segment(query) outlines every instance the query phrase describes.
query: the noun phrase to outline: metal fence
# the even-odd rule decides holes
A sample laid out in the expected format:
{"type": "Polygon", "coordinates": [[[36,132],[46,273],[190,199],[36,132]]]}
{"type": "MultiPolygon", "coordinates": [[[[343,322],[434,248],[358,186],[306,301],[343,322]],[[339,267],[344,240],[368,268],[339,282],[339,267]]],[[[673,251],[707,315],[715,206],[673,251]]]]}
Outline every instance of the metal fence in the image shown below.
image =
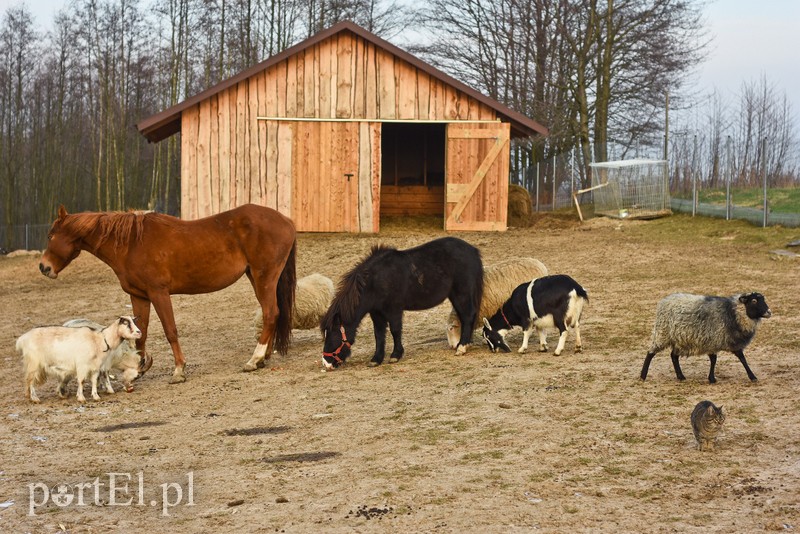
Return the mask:
{"type": "Polygon", "coordinates": [[[800,227],[800,214],[792,213],[782,213],[766,212],[762,209],[714,204],[696,203],[688,199],[678,199],[672,198],[671,203],[672,211],[725,219],[745,220],[759,226],[781,225],[787,227],[800,227]]]}
{"type": "MultiPolygon", "coordinates": [[[[534,164],[512,175],[511,182],[527,189],[531,197],[532,210],[537,212],[564,209],[574,207],[573,194],[590,183],[590,171],[581,164],[581,152],[579,147],[568,152],[552,157],[545,161],[534,164]]],[[[670,198],[670,207],[673,212],[680,212],[720,218],[746,220],[758,226],[779,225],[790,227],[800,227],[800,213],[778,213],[771,211],[766,203],[766,214],[764,209],[733,206],[729,191],[727,204],[700,204],[691,200],[670,198]]],[[[638,148],[632,152],[626,152],[612,143],[605,147],[604,153],[608,154],[609,160],[625,159],[659,156],[656,152],[638,148]]],[[[595,205],[596,199],[594,190],[576,197],[581,206],[595,205]]],[[[697,190],[702,187],[701,172],[692,172],[693,177],[690,194],[697,199],[697,190]]],[[[595,145],[591,145],[589,152],[595,154],[595,145]]],[[[592,161],[588,167],[596,166],[596,162],[592,161]]]]}
{"type": "Polygon", "coordinates": [[[25,250],[42,250],[46,247],[47,239],[47,234],[51,224],[26,224],[12,227],[4,226],[0,226],[0,252],[7,252],[20,249],[25,250]]]}

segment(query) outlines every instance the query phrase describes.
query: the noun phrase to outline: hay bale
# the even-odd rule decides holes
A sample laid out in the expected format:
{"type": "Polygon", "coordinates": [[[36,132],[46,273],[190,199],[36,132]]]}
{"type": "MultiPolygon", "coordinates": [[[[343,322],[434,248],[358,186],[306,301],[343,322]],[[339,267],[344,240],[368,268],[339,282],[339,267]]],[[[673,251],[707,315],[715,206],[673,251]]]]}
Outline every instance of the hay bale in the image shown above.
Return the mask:
{"type": "Polygon", "coordinates": [[[512,184],[509,186],[508,197],[508,201],[507,222],[508,226],[519,227],[529,227],[532,210],[532,200],[529,192],[522,186],[512,184]]]}

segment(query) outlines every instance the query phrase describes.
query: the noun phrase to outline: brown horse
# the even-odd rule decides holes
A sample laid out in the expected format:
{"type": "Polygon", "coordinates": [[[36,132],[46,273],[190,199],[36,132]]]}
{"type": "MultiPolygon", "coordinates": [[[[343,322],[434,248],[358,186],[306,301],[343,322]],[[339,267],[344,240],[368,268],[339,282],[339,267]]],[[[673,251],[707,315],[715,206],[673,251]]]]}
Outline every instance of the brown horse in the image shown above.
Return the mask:
{"type": "Polygon", "coordinates": [[[151,302],[160,320],[176,361],[171,383],[185,382],[185,358],[179,344],[170,295],[207,293],[220,290],[234,283],[244,274],[249,278],[262,309],[263,317],[262,331],[252,357],[244,366],[245,371],[255,370],[274,348],[284,355],[290,340],[296,278],[295,269],[296,234],[292,221],[274,210],[251,203],[210,217],[192,221],[184,221],[164,214],[133,212],[88,212],[69,215],[62,205],[48,235],[48,245],[38,266],[43,274],[52,279],[85,249],[111,267],[119,279],[122,289],[130,295],[134,314],[140,318],[142,335],[135,343],[141,355],[140,370],[143,374],[153,363],[145,349],[151,302]]]}

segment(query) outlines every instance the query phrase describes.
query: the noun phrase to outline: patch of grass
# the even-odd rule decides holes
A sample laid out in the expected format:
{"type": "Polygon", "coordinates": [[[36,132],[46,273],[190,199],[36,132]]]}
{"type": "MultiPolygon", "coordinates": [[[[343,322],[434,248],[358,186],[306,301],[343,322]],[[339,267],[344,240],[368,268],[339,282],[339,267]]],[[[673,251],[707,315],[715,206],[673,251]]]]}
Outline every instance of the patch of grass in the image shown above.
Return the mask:
{"type": "Polygon", "coordinates": [[[488,458],[489,459],[501,459],[505,457],[505,452],[498,450],[492,450],[488,451],[472,453],[468,453],[462,456],[461,459],[466,462],[481,462],[488,458]]]}
{"type": "MultiPolygon", "coordinates": [[[[800,213],[800,188],[769,188],[767,192],[768,205],[773,212],[786,213],[800,213]]],[[[759,208],[763,207],[763,188],[747,188],[733,187],[731,191],[731,200],[734,205],[744,207],[759,208]]],[[[726,200],[726,191],[724,187],[714,189],[703,189],[698,191],[698,201],[702,203],[725,205],[726,200]]],[[[687,195],[681,195],[681,197],[691,198],[691,192],[687,195]]]]}

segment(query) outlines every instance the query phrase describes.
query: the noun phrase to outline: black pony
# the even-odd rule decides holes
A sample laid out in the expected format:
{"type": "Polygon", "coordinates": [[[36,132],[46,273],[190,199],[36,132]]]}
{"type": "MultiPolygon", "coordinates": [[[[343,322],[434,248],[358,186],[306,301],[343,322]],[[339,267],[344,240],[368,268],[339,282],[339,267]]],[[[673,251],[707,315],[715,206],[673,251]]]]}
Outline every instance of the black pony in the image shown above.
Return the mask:
{"type": "MultiPolygon", "coordinates": [[[[462,324],[475,324],[483,293],[483,268],[479,250],[459,238],[444,237],[408,250],[400,250],[384,246],[374,246],[370,254],[341,279],[331,306],[321,321],[320,326],[324,336],[323,363],[327,369],[338,367],[350,354],[350,347],[355,342],[356,330],[364,316],[369,314],[373,322],[376,345],[375,351],[369,366],[382,364],[385,354],[387,324],[392,334],[394,346],[389,361],[393,363],[401,359],[404,352],[401,338],[403,311],[429,309],[449,298],[462,324]]],[[[464,353],[471,340],[472,329],[463,327],[456,353],[464,353]]]]}

